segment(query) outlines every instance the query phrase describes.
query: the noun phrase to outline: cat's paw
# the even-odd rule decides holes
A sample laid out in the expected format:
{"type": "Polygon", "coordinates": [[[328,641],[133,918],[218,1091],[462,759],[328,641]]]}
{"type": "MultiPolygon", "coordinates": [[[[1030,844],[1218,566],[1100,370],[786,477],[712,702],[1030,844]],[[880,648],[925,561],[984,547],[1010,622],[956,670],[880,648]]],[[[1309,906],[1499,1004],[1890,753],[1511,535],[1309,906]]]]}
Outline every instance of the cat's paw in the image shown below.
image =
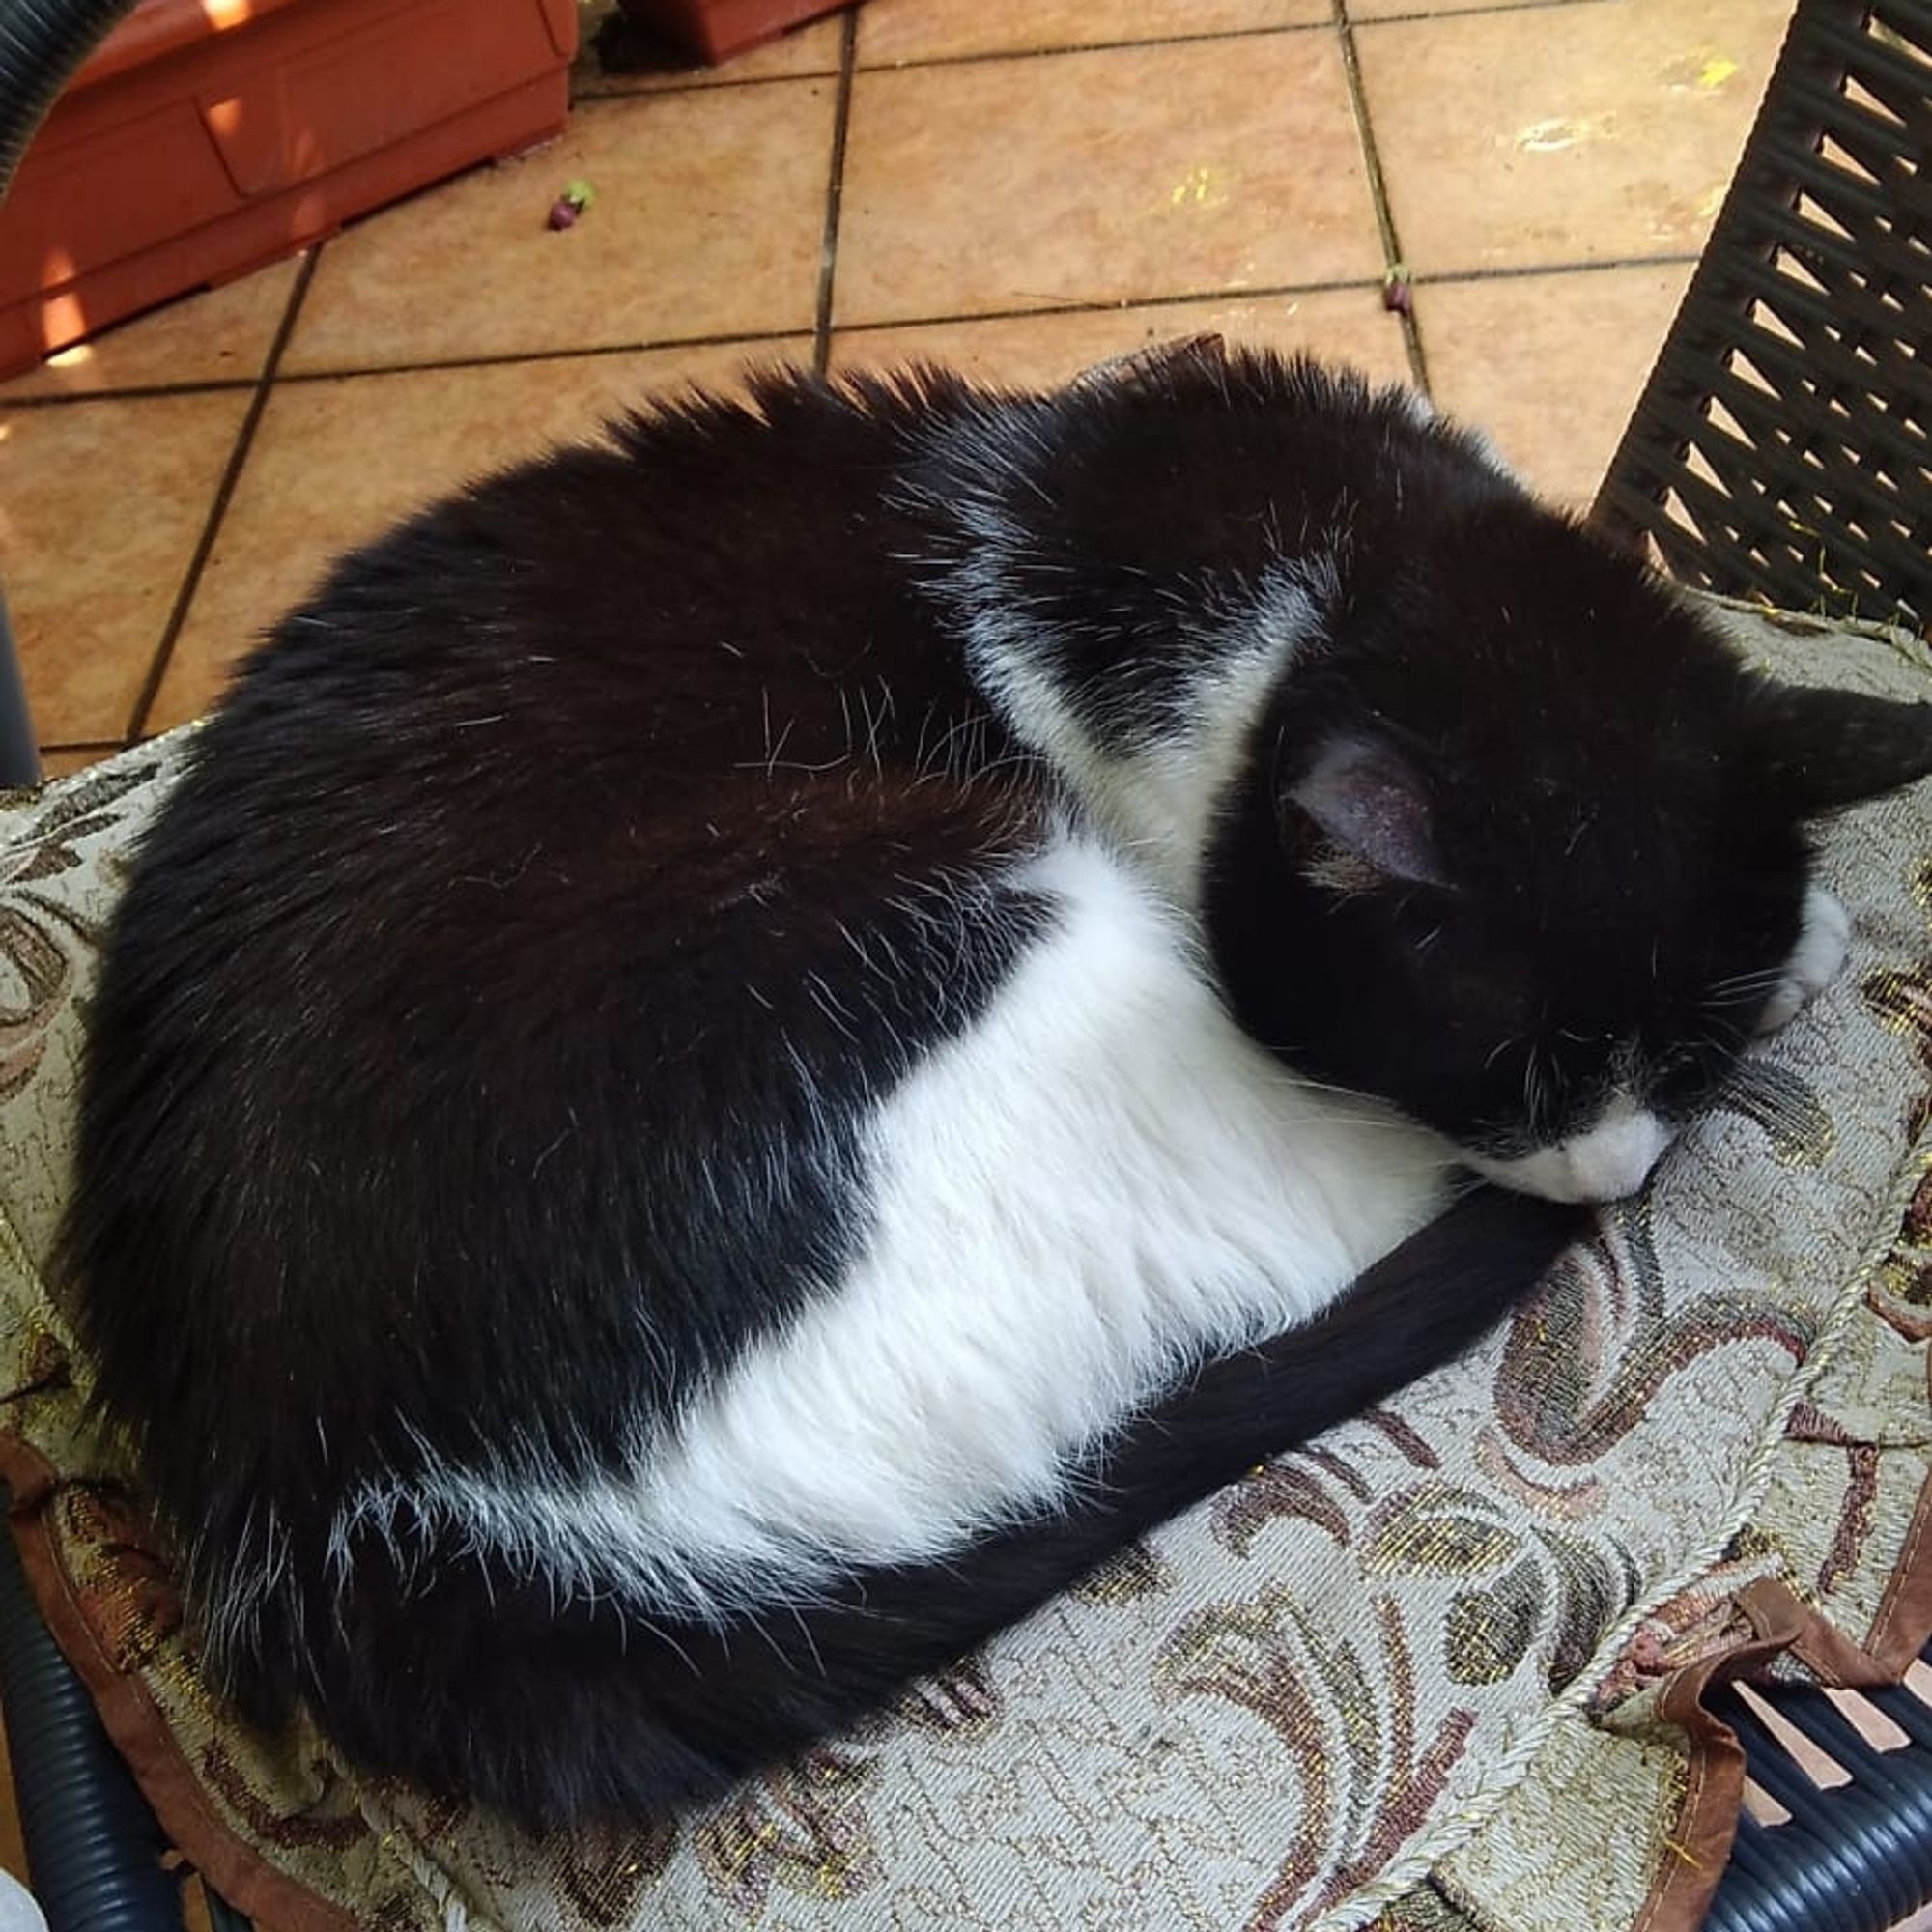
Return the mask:
{"type": "Polygon", "coordinates": [[[1835,897],[1815,885],[1807,888],[1799,938],[1778,983],[1766,1004],[1757,1025],[1760,1035],[1785,1026],[1808,1001],[1836,978],[1848,954],[1851,926],[1847,913],[1835,897]]]}

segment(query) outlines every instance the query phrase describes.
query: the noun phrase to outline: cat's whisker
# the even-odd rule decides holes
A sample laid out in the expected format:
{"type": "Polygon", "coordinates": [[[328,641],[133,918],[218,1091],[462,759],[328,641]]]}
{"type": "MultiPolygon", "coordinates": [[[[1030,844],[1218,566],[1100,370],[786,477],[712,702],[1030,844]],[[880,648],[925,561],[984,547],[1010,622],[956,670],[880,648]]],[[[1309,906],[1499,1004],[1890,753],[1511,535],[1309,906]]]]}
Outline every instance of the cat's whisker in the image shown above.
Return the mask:
{"type": "Polygon", "coordinates": [[[1732,976],[1715,983],[1707,997],[1713,999],[1732,995],[1747,997],[1773,990],[1783,979],[1786,969],[1783,961],[1772,966],[1732,976]]]}
{"type": "Polygon", "coordinates": [[[763,770],[768,777],[781,772],[797,773],[810,776],[819,776],[842,768],[850,762],[849,755],[839,755],[818,762],[779,759],[740,762],[731,768],[739,770],[763,770]]]}
{"type": "Polygon", "coordinates": [[[1525,1067],[1524,1097],[1524,1118],[1532,1133],[1548,1117],[1546,1111],[1548,1093],[1543,1073],[1540,1042],[1531,1040],[1525,1067]]]}

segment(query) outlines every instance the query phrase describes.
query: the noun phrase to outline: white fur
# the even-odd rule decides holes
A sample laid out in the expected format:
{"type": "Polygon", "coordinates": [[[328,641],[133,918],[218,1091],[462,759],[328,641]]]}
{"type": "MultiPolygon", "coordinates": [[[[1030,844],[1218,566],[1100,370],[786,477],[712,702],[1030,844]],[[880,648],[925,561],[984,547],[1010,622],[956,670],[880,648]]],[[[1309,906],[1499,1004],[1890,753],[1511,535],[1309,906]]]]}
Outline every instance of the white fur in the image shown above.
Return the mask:
{"type": "Polygon", "coordinates": [[[1641,1187],[1671,1139],[1671,1128],[1627,1094],[1618,1094],[1589,1129],[1526,1155],[1504,1159],[1467,1155],[1468,1164],[1498,1184],[1559,1202],[1605,1202],[1624,1198],[1641,1187]]]}
{"type": "MultiPolygon", "coordinates": [[[[971,549],[948,572],[937,592],[953,609],[975,674],[1014,737],[1064,775],[1092,824],[1114,840],[1173,905],[1197,909],[1210,827],[1242,768],[1262,703],[1294,654],[1318,639],[1338,590],[1333,563],[1283,562],[1232,610],[1174,616],[1176,638],[1198,648],[1202,665],[1183,700],[1167,708],[1178,721],[1159,735],[1134,735],[1121,746],[1103,743],[1088,728],[1050,670],[1051,654],[1014,583],[1033,539],[994,492],[950,499],[948,508],[972,537],[971,549]]],[[[1010,467],[1003,448],[981,458],[989,474],[1010,467]]],[[[971,432],[957,433],[970,448],[971,432]]]]}
{"type": "Polygon", "coordinates": [[[1849,918],[1838,899],[1814,884],[1808,887],[1804,897],[1800,937],[1786,965],[1784,976],[1764,1008],[1758,1023],[1759,1033],[1774,1032],[1788,1023],[1806,1003],[1834,980],[1843,967],[1849,949],[1851,930],[1849,918]]]}
{"type": "MultiPolygon", "coordinates": [[[[1257,611],[1254,643],[1228,650],[1196,679],[1184,703],[1188,725],[1116,753],[1085,742],[1074,758],[1064,765],[1093,818],[1177,906],[1199,908],[1202,865],[1212,845],[1211,827],[1246,763],[1256,718],[1293,648],[1317,631],[1316,603],[1298,583],[1283,582],[1273,587],[1257,611]]],[[[1051,694],[1034,689],[1016,693],[1010,722],[1019,733],[1037,729],[1060,709],[1051,694]]]]}
{"type": "Polygon", "coordinates": [[[757,1583],[804,1599],[846,1567],[933,1558],[980,1526],[1061,1496],[1073,1461],[1195,1358],[1250,1344],[1308,1317],[1443,1205],[1453,1155],[1444,1143],[1373,1102],[1298,1082],[1236,1028],[1205,981],[1177,921],[1095,841],[1063,838],[1033,863],[1030,885],[1055,895],[1063,912],[968,1032],[927,1057],[868,1122],[873,1209],[867,1243],[844,1278],[784,1330],[756,1343],[665,1439],[639,1443],[634,1476],[574,1490],[528,1466],[364,1492],[340,1524],[338,1554],[357,1526],[395,1536],[413,1518],[448,1524],[569,1591],[615,1588],[671,1613],[720,1616],[757,1583]]]}

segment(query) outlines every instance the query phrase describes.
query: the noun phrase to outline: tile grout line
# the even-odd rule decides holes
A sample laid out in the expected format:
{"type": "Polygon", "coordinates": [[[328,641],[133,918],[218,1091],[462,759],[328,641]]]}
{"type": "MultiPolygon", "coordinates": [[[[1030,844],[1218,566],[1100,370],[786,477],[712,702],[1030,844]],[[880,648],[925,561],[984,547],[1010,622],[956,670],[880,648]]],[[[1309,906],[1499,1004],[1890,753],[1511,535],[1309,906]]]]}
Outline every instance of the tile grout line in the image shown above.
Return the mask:
{"type": "MultiPolygon", "coordinates": [[[[587,360],[617,355],[741,346],[750,349],[812,332],[800,326],[688,338],[660,338],[552,349],[278,372],[278,384],[300,385],[533,363],[587,360]]],[[[898,317],[842,325],[839,333],[864,334],[907,328],[1018,321],[1116,312],[1123,307],[1178,308],[1230,298],[1267,300],[1286,297],[1378,289],[1378,282],[1356,277],[1331,281],[1203,290],[1041,307],[898,317]]],[[[1416,288],[1447,287],[1557,275],[1589,274],[1632,269],[1696,265],[1696,252],[1677,252],[1589,261],[1490,266],[1412,276],[1416,288]]],[[[0,390],[0,409],[22,411],[58,410],[89,404],[231,393],[257,387],[260,377],[131,384],[56,394],[12,397],[0,390]]]]}
{"type": "MultiPolygon", "coordinates": [[[[1337,0],[1336,32],[1347,84],[1383,250],[1385,270],[1392,274],[1400,269],[1406,275],[1384,173],[1374,134],[1354,34],[1346,0],[1337,0]]],[[[1428,367],[1420,331],[1411,305],[1399,314],[1412,380],[1424,396],[1429,394],[1428,367]]]]}
{"type": "Polygon", "coordinates": [[[9,396],[0,388],[0,409],[22,411],[55,410],[77,405],[158,397],[193,396],[231,393],[254,388],[260,376],[247,378],[210,377],[177,382],[156,382],[30,396],[9,396]]]}
{"type": "Polygon", "coordinates": [[[1417,285],[1443,286],[1526,278],[1554,274],[1588,273],[1636,268],[1697,264],[1701,258],[1700,251],[1677,251],[1653,255],[1608,257],[1600,260],[1556,264],[1505,264],[1415,275],[1417,285]]]}
{"type": "Polygon", "coordinates": [[[297,276],[193,552],[128,721],[126,736],[129,744],[145,735],[148,718],[157,697],[186,616],[250,450],[285,352],[325,248],[324,242],[311,251],[297,276]]]}
{"type": "MultiPolygon", "coordinates": [[[[811,334],[811,325],[803,323],[796,326],[689,337],[661,337],[556,348],[425,357],[406,362],[357,364],[280,371],[275,381],[282,386],[320,385],[334,382],[383,379],[419,374],[590,360],[630,355],[739,346],[751,348],[811,334]]],[[[36,400],[36,406],[191,392],[212,388],[240,388],[242,384],[208,384],[168,388],[128,389],[36,400]]]]}
{"type": "Polygon", "coordinates": [[[865,71],[875,72],[898,72],[1079,54],[1160,48],[1252,40],[1320,31],[1327,22],[1300,21],[1219,29],[1201,33],[1174,33],[1143,39],[1121,39],[1065,43],[1032,47],[1021,46],[911,58],[875,64],[865,71]]]}
{"type": "Polygon", "coordinates": [[[1187,290],[1164,295],[1148,294],[1080,302],[1057,302],[1049,306],[1009,308],[882,318],[843,324],[838,331],[841,335],[861,336],[900,330],[1015,322],[1045,321],[1064,316],[1116,315],[1126,309],[1177,309],[1229,301],[1263,302],[1286,298],[1339,293],[1378,291],[1379,282],[1359,276],[1325,281],[1187,290]]]}
{"type": "MultiPolygon", "coordinates": [[[[910,57],[868,64],[858,71],[871,72],[897,72],[1098,51],[1115,51],[1258,39],[1279,35],[1317,32],[1337,24],[1334,19],[1219,28],[1198,33],[1178,32],[1138,39],[1108,39],[910,57]]],[[[837,70],[734,76],[718,71],[712,77],[685,79],[670,75],[650,86],[593,85],[573,99],[573,109],[624,99],[711,93],[725,88],[780,86],[806,80],[836,78],[837,70]]],[[[1380,16],[1365,25],[1423,20],[1609,4],[1613,0],[1476,0],[1450,13],[1411,12],[1380,16]]],[[[850,25],[853,15],[849,9],[843,18],[850,25]]]]}
{"type": "Polygon", "coordinates": [[[1579,6],[1614,4],[1614,0],[1492,0],[1492,4],[1482,4],[1444,9],[1412,11],[1375,15],[1353,24],[1361,25],[1408,24],[1496,14],[1529,13],[1579,6]]]}
{"type": "MultiPolygon", "coordinates": [[[[554,349],[288,371],[276,376],[281,385],[302,385],[537,363],[578,361],[636,354],[735,347],[750,349],[812,333],[810,325],[694,337],[658,338],[554,349]]],[[[873,333],[895,329],[1118,312],[1122,307],[1177,307],[1227,299],[1232,293],[1246,300],[1376,288],[1378,283],[1358,276],[1340,280],[1244,288],[1186,290],[1171,294],[1017,308],[895,317],[843,325],[840,333],[873,333]]],[[[95,402],[140,400],[151,397],[231,392],[254,386],[260,378],[118,388],[9,400],[0,395],[0,405],[25,409],[56,409],[95,402]]]]}
{"type": "MultiPolygon", "coordinates": [[[[1218,29],[1201,33],[1171,33],[1145,39],[1101,40],[912,57],[854,66],[857,71],[887,73],[970,66],[1100,51],[1116,51],[1247,40],[1317,31],[1330,23],[1316,21],[1218,29]]],[[[573,109],[627,99],[701,95],[730,88],[781,86],[806,81],[822,81],[838,77],[838,69],[819,71],[731,77],[722,74],[710,79],[671,80],[654,86],[593,88],[573,99],[573,109]]],[[[848,7],[842,17],[844,24],[856,28],[855,10],[848,7]]],[[[1590,0],[1541,0],[1542,4],[1590,4],[1590,0]]]]}
{"type": "Polygon", "coordinates": [[[812,358],[814,373],[823,378],[829,367],[838,246],[841,214],[844,171],[855,73],[858,26],[856,9],[847,9],[841,18],[840,58],[814,315],[812,358]]]}

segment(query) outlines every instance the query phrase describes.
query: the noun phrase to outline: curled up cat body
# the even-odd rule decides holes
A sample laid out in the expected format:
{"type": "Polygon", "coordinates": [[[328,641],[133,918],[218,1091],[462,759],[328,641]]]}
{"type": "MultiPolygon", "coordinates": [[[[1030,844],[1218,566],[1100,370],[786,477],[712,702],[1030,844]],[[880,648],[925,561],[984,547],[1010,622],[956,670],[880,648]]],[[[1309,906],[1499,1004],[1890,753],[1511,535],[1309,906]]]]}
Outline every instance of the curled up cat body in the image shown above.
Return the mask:
{"type": "Polygon", "coordinates": [[[1810,882],[1805,821],[1932,768],[1926,710],[1777,688],[1746,671],[1672,591],[1527,497],[1477,444],[1399,393],[1205,343],[1040,397],[988,394],[935,371],[888,382],[765,378],[749,403],[694,399],[469,489],[345,561],[241,672],[137,856],[94,1002],[68,1261],[105,1413],[125,1431],[177,1550],[209,1674],[262,1720],[302,1706],[359,1762],[544,1820],[632,1817],[688,1805],[879,1707],[1192,1500],[1457,1354],[1532,1286],[1601,1202],[1633,1191],[1747,1047],[1836,971],[1844,916],[1810,882]]]}

